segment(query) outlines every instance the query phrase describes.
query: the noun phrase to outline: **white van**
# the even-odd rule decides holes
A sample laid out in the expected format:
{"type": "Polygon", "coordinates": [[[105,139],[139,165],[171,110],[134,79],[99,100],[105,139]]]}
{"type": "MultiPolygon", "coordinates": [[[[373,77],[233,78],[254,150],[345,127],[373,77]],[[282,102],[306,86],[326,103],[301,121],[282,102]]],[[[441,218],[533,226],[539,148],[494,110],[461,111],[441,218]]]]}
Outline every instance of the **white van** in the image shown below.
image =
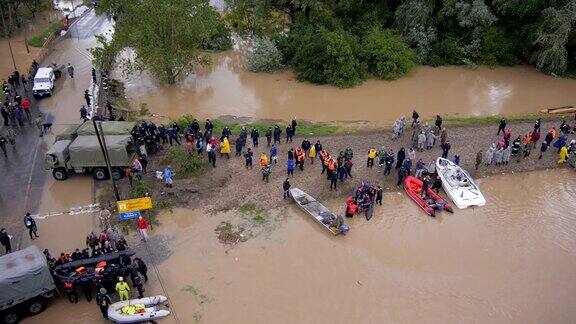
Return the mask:
{"type": "Polygon", "coordinates": [[[51,96],[54,88],[54,84],[55,80],[54,70],[50,67],[42,67],[38,69],[34,78],[33,86],[32,90],[35,97],[51,96]]]}

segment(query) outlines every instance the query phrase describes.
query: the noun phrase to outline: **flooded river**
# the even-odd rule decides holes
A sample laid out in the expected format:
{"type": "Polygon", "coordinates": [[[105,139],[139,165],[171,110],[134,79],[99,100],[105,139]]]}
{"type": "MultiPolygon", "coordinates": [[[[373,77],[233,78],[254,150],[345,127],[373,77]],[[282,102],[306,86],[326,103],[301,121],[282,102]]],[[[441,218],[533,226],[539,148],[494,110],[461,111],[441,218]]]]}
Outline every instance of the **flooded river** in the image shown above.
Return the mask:
{"type": "MultiPolygon", "coordinates": [[[[227,215],[210,216],[187,210],[176,210],[161,217],[162,226],[154,232],[157,238],[165,238],[171,251],[168,258],[160,263],[158,270],[172,300],[172,305],[181,323],[203,322],[208,323],[297,323],[474,322],[506,323],[511,322],[572,323],[576,320],[576,274],[573,270],[576,266],[576,180],[573,169],[526,173],[521,176],[507,175],[482,179],[481,186],[489,203],[483,208],[464,210],[434,218],[427,217],[404,193],[387,193],[384,198],[384,206],[378,209],[369,223],[359,216],[352,221],[349,236],[333,238],[296,208],[289,207],[279,229],[250,240],[231,249],[218,243],[213,230],[227,215]]],[[[30,322],[59,319],[65,323],[74,314],[85,319],[97,320],[98,311],[95,305],[83,302],[73,306],[61,301],[30,322]]],[[[162,290],[154,274],[147,292],[159,294],[162,290]]],[[[340,210],[341,202],[331,202],[331,206],[340,210]]]]}
{"type": "Polygon", "coordinates": [[[576,80],[563,79],[545,75],[530,67],[496,68],[479,67],[473,70],[460,67],[418,67],[410,74],[393,82],[370,80],[352,89],[340,89],[329,86],[321,86],[297,81],[293,72],[289,71],[270,74],[262,73],[251,73],[244,70],[241,57],[237,52],[227,52],[214,56],[212,67],[199,69],[197,73],[189,76],[179,84],[171,86],[160,86],[146,73],[127,78],[127,94],[137,104],[148,103],[152,112],[172,117],[188,114],[204,117],[231,115],[260,118],[289,119],[295,116],[300,119],[319,121],[352,120],[368,120],[378,122],[389,122],[416,109],[423,116],[433,116],[437,114],[473,116],[501,114],[514,115],[538,112],[542,108],[576,104],[576,80]]]}

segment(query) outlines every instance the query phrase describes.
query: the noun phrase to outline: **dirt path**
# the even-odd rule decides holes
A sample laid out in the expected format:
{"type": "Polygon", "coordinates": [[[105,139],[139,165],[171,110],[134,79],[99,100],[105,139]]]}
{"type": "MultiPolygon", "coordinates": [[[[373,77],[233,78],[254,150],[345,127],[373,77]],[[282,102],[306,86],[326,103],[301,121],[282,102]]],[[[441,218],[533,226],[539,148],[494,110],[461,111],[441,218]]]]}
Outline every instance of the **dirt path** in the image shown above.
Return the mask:
{"type": "MultiPolygon", "coordinates": [[[[196,208],[200,207],[214,210],[232,208],[244,205],[250,205],[267,210],[271,208],[281,207],[289,202],[282,200],[282,184],[286,177],[286,162],[288,148],[299,146],[304,137],[299,134],[291,144],[282,143],[279,147],[278,163],[273,170],[268,184],[261,181],[261,172],[258,166],[258,159],[261,152],[269,152],[264,143],[254,150],[254,168],[248,171],[244,166],[244,158],[233,156],[229,159],[219,157],[215,169],[210,168],[200,176],[194,179],[176,180],[172,189],[165,189],[161,180],[151,178],[153,171],[144,176],[151,185],[153,199],[168,201],[173,206],[196,208]]],[[[308,138],[314,144],[318,139],[333,156],[350,146],[354,151],[354,166],[352,172],[354,179],[339,183],[337,191],[331,191],[325,174],[321,176],[321,165],[318,158],[312,166],[307,159],[304,172],[297,169],[291,181],[292,187],[298,187],[321,199],[347,196],[361,180],[369,180],[374,184],[380,185],[387,191],[396,190],[397,174],[394,169],[389,176],[383,176],[383,169],[376,166],[370,170],[366,166],[367,151],[372,147],[379,149],[383,146],[387,148],[392,148],[395,153],[403,146],[406,150],[412,145],[410,140],[412,129],[408,129],[398,141],[390,141],[390,132],[317,137],[312,136],[308,138]]],[[[448,138],[452,146],[449,157],[459,154],[461,159],[460,165],[470,172],[476,179],[496,174],[556,168],[558,156],[555,149],[549,149],[541,160],[538,160],[539,144],[529,157],[519,163],[512,161],[508,166],[481,166],[478,172],[474,170],[476,153],[481,150],[484,154],[489,145],[499,139],[496,135],[497,126],[448,127],[448,138]]],[[[416,160],[422,158],[425,163],[429,163],[442,154],[438,143],[432,150],[417,153],[416,160]]],[[[533,124],[528,122],[508,124],[512,131],[512,138],[531,131],[533,124]]],[[[161,157],[157,156],[150,158],[149,171],[162,170],[166,165],[160,165],[161,157]]],[[[543,122],[542,129],[544,133],[552,127],[558,127],[559,122],[543,122]]],[[[124,192],[128,191],[127,180],[122,183],[124,192]]]]}

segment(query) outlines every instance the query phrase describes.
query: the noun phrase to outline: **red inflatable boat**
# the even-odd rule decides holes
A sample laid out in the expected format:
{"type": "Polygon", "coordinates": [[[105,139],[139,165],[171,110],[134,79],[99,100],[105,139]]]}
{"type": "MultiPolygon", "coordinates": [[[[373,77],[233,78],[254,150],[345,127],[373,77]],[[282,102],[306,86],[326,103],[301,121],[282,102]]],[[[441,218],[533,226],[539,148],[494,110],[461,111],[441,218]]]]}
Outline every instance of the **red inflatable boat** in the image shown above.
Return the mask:
{"type": "Polygon", "coordinates": [[[445,210],[452,213],[453,210],[450,204],[428,187],[426,199],[421,197],[421,193],[423,182],[419,179],[412,176],[408,176],[404,181],[404,188],[412,200],[417,204],[429,215],[435,217],[435,210],[445,210]]]}

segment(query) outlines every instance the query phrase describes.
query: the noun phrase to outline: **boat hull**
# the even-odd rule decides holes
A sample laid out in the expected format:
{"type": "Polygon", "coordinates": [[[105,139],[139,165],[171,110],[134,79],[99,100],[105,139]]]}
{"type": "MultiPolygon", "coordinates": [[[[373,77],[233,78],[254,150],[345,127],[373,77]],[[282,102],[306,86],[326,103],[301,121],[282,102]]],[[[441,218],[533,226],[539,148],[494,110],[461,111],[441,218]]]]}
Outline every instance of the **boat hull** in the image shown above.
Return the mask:
{"type": "Polygon", "coordinates": [[[167,297],[158,295],[160,296],[154,296],[117,302],[110,305],[108,312],[108,316],[110,320],[116,323],[137,323],[160,319],[169,315],[170,311],[163,309],[157,309],[156,306],[167,301],[167,297]],[[141,313],[131,315],[123,314],[122,312],[122,308],[129,305],[133,305],[136,304],[143,304],[145,307],[145,311],[141,313]]]}
{"type": "Polygon", "coordinates": [[[486,201],[474,179],[463,169],[449,160],[441,158],[438,158],[436,164],[438,175],[442,181],[442,187],[457,208],[461,209],[484,206],[486,201]],[[456,179],[455,176],[458,172],[460,176],[460,180],[456,179]]]}
{"type": "Polygon", "coordinates": [[[332,234],[337,235],[341,234],[340,230],[334,226],[330,226],[326,224],[322,221],[324,219],[320,215],[321,212],[330,213],[329,209],[324,206],[318,202],[311,196],[298,188],[294,188],[290,190],[290,194],[298,206],[308,215],[318,223],[332,234]]]}
{"type": "MultiPolygon", "coordinates": [[[[435,217],[436,209],[428,204],[426,200],[422,198],[420,194],[422,189],[423,184],[421,180],[417,178],[412,176],[408,176],[404,181],[404,188],[408,196],[421,208],[430,216],[435,217]]],[[[443,209],[449,212],[453,212],[451,205],[447,202],[440,196],[433,191],[430,187],[427,191],[427,197],[432,200],[437,204],[441,205],[443,209]]]]}

